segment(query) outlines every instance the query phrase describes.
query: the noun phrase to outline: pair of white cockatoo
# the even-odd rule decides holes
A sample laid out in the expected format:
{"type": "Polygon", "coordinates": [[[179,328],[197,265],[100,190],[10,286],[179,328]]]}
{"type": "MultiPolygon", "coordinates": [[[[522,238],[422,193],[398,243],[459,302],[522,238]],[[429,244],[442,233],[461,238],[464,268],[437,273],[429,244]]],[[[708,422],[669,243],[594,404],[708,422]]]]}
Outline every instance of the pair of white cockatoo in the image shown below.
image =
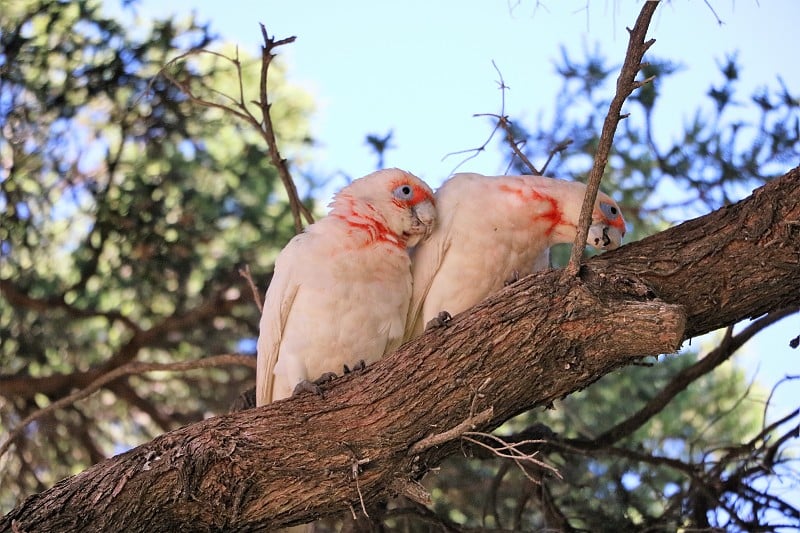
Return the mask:
{"type": "MultiPolygon", "coordinates": [[[[314,386],[310,381],[364,363],[368,364],[422,333],[426,324],[444,311],[454,315],[468,309],[510,281],[549,266],[548,248],[557,243],[573,242],[586,186],[580,183],[536,176],[506,176],[490,177],[469,173],[455,174],[434,193],[421,179],[399,169],[379,170],[346,186],[334,197],[329,214],[292,239],[278,256],[273,277],[265,297],[258,341],[256,401],[259,406],[292,395],[297,386],[314,386]]],[[[626,225],[617,203],[601,192],[596,200],[587,244],[601,250],[619,247],[626,225]]]]}

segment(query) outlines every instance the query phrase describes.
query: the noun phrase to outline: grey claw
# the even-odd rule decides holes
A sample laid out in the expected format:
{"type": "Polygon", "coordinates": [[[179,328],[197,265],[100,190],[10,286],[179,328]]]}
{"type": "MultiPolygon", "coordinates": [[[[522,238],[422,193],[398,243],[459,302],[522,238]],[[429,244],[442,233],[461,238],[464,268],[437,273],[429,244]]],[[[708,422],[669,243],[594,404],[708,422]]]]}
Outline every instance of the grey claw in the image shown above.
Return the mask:
{"type": "Polygon", "coordinates": [[[441,311],[437,316],[432,319],[426,324],[425,331],[438,328],[445,328],[449,326],[452,321],[452,317],[449,312],[445,311],[441,311]]]}
{"type": "Polygon", "coordinates": [[[326,372],[314,381],[303,380],[296,385],[293,391],[292,396],[298,395],[304,392],[310,392],[320,397],[320,398],[324,397],[323,392],[320,386],[331,381],[338,376],[333,372],[326,372]]]}
{"type": "Polygon", "coordinates": [[[504,286],[508,286],[519,281],[520,277],[519,272],[518,270],[514,270],[512,273],[511,277],[504,282],[504,286]]]}
{"type": "Polygon", "coordinates": [[[366,365],[365,360],[361,359],[354,365],[352,369],[349,368],[347,364],[343,365],[344,373],[344,374],[348,374],[354,372],[360,371],[365,369],[366,365]]]}
{"type": "Polygon", "coordinates": [[[301,394],[305,392],[309,392],[314,394],[320,397],[323,397],[323,393],[320,387],[315,383],[307,380],[303,380],[296,385],[293,391],[292,396],[296,396],[301,394]]]}

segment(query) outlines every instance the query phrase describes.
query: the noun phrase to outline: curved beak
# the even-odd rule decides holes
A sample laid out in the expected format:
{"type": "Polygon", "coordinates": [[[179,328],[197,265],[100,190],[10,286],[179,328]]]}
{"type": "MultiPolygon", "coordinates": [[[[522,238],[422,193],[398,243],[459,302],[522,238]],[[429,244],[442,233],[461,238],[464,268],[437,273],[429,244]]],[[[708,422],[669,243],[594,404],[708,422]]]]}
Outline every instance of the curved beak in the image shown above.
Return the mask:
{"type": "Polygon", "coordinates": [[[436,214],[436,210],[433,202],[428,199],[415,205],[411,209],[413,219],[411,228],[407,233],[408,238],[407,243],[407,247],[412,247],[424,240],[431,234],[435,226],[436,214]]]}
{"type": "Polygon", "coordinates": [[[587,244],[595,248],[602,250],[612,250],[618,248],[621,244],[623,234],[618,228],[604,224],[593,224],[589,229],[587,240],[587,244]]]}

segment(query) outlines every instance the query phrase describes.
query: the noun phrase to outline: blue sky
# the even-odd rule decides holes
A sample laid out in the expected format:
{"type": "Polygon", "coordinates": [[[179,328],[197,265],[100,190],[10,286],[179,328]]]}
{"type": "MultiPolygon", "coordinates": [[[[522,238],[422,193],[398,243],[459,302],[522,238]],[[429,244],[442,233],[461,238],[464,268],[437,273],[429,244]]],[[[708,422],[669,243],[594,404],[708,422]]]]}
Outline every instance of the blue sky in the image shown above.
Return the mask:
{"type": "MultiPolygon", "coordinates": [[[[632,26],[640,5],[634,0],[541,0],[483,0],[408,0],[401,2],[347,0],[328,2],[305,0],[244,0],[240,1],[192,0],[178,3],[144,0],[138,9],[142,18],[195,12],[201,20],[207,20],[225,38],[256,54],[261,40],[259,21],[277,37],[297,36],[297,42],[280,49],[281,59],[288,66],[290,79],[312,93],[318,108],[313,124],[313,135],[322,145],[315,154],[314,169],[326,176],[341,170],[356,178],[374,169],[375,160],[364,142],[365,133],[394,131],[395,150],[388,152],[386,165],[404,167],[436,186],[452,172],[458,158],[443,159],[448,153],[480,146],[489,132],[488,119],[472,118],[474,113],[497,113],[501,109],[494,60],[510,88],[505,111],[514,119],[529,121],[552,103],[560,83],[552,68],[562,44],[576,53],[599,42],[606,57],[621,62],[627,42],[626,26],[632,26]]],[[[796,46],[792,26],[800,17],[800,1],[715,0],[711,3],[725,23],[720,26],[711,10],[700,0],[674,0],[659,7],[650,31],[657,41],[652,54],[684,63],[684,71],[670,78],[663,91],[665,98],[659,112],[663,135],[668,139],[706,98],[710,81],[719,81],[717,62],[738,49],[743,70],[741,88],[746,92],[782,76],[791,87],[800,87],[800,72],[786,56],[796,46]]],[[[495,154],[486,154],[469,162],[468,170],[490,174],[503,172],[504,166],[495,154]]]]}
{"type": "MultiPolygon", "coordinates": [[[[364,143],[365,134],[394,131],[395,149],[387,153],[386,165],[405,168],[436,186],[451,173],[460,159],[443,157],[452,152],[476,147],[483,143],[491,129],[486,119],[472,118],[475,113],[499,113],[500,103],[494,60],[510,88],[505,113],[523,122],[531,121],[552,102],[560,83],[552,68],[562,44],[575,53],[599,43],[605,56],[620,64],[628,41],[625,27],[634,23],[641,2],[632,0],[408,0],[400,2],[365,0],[314,1],[310,0],[190,0],[182,2],[142,1],[137,12],[143,18],[195,12],[201,20],[208,20],[222,37],[256,54],[261,38],[259,21],[277,37],[297,36],[297,42],[279,49],[290,79],[311,93],[318,107],[312,123],[312,134],[321,144],[310,167],[316,174],[333,176],[339,170],[355,178],[374,170],[375,158],[364,143]]],[[[710,0],[716,14],[701,0],[674,0],[659,7],[649,33],[658,40],[650,53],[682,63],[685,68],[661,87],[663,98],[656,117],[663,140],[677,136],[682,124],[700,106],[709,104],[706,94],[710,83],[721,81],[717,64],[738,50],[742,96],[781,77],[796,95],[800,90],[800,70],[795,59],[797,24],[800,19],[800,2],[793,0],[710,0]]],[[[790,339],[800,333],[800,317],[795,314],[749,345],[736,360],[768,387],[786,374],[800,375],[800,353],[787,347],[790,339]]],[[[503,173],[504,165],[496,154],[486,153],[460,169],[490,174],[503,173]]],[[[781,407],[776,416],[796,406],[797,383],[782,386],[776,400],[781,407]]],[[[119,0],[107,0],[110,9],[119,0]]]]}

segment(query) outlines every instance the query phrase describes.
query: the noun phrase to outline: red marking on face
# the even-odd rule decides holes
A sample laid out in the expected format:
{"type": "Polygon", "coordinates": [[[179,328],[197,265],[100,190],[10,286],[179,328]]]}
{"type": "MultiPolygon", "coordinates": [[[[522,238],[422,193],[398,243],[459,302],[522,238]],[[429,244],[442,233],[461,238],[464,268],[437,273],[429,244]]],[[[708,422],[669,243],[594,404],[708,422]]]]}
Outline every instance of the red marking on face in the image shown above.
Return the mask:
{"type": "Polygon", "coordinates": [[[610,226],[617,228],[620,232],[623,237],[626,231],[626,227],[624,219],[620,213],[615,219],[609,222],[610,226]]]}
{"type": "Polygon", "coordinates": [[[422,202],[427,201],[431,201],[435,206],[435,201],[430,191],[420,185],[408,182],[408,180],[398,179],[390,184],[390,190],[394,190],[399,187],[404,186],[409,186],[412,190],[412,197],[407,200],[402,200],[395,197],[393,199],[393,203],[398,206],[403,208],[417,205],[422,202]]]}
{"type": "Polygon", "coordinates": [[[539,222],[543,220],[549,222],[549,226],[544,233],[549,236],[555,229],[558,226],[565,223],[563,219],[563,214],[556,199],[537,190],[529,187],[517,187],[506,184],[500,184],[499,189],[518,198],[523,204],[533,201],[542,202],[548,205],[549,208],[545,211],[532,216],[532,220],[539,222]]]}
{"type": "Polygon", "coordinates": [[[597,206],[593,212],[593,220],[599,220],[608,225],[617,229],[623,237],[626,232],[626,228],[625,221],[618,206],[612,204],[617,210],[617,214],[612,220],[597,206]]]}
{"type": "Polygon", "coordinates": [[[372,244],[376,242],[389,244],[405,251],[405,246],[406,240],[403,236],[399,236],[386,226],[382,219],[373,206],[369,205],[363,205],[359,206],[361,211],[365,209],[369,212],[356,212],[356,203],[352,198],[348,198],[348,214],[336,213],[331,215],[343,220],[352,231],[361,232],[366,234],[368,238],[364,245],[365,246],[372,244]]]}

